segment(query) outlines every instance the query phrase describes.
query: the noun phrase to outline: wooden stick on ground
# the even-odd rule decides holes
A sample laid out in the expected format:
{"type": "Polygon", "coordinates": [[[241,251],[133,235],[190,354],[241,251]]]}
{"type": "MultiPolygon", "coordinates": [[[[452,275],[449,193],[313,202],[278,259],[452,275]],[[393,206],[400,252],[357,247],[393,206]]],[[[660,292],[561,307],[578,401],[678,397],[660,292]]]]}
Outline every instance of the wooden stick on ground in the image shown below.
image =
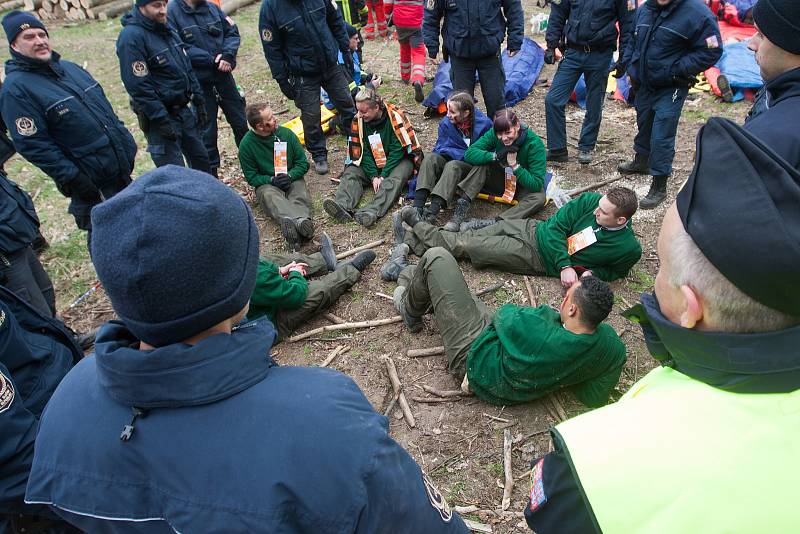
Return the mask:
{"type": "Polygon", "coordinates": [[[384,243],[387,240],[384,238],[379,240],[369,243],[341,253],[336,256],[337,260],[340,260],[356,254],[362,251],[374,248],[384,243]]]}
{"type": "Polygon", "coordinates": [[[379,297],[389,300],[394,301],[393,296],[388,295],[381,292],[375,292],[374,294],[379,297]]]}
{"type": "Polygon", "coordinates": [[[526,274],[523,277],[527,292],[529,298],[530,306],[535,308],[539,305],[533,291],[531,283],[529,278],[526,274]]]}
{"type": "Polygon", "coordinates": [[[512,471],[512,439],[510,429],[505,429],[503,433],[504,437],[503,453],[504,457],[504,462],[505,482],[501,507],[503,510],[507,510],[510,506],[511,499],[514,483],[514,479],[512,471]]]}
{"type": "Polygon", "coordinates": [[[560,401],[557,396],[555,392],[548,396],[553,405],[554,408],[559,420],[564,422],[567,418],[567,415],[560,401]]]}
{"type": "Polygon", "coordinates": [[[496,291],[503,287],[506,283],[501,281],[482,289],[475,293],[476,296],[481,296],[488,293],[496,291]]]}
{"type": "Polygon", "coordinates": [[[618,176],[602,181],[590,184],[589,185],[573,189],[566,191],[566,194],[572,196],[604,186],[610,184],[619,180],[623,178],[623,174],[618,176]]]}
{"type": "Polygon", "coordinates": [[[338,356],[348,351],[349,347],[341,345],[335,348],[323,362],[319,367],[326,367],[338,356]]]}
{"type": "Polygon", "coordinates": [[[387,369],[391,383],[396,395],[398,395],[398,402],[401,408],[404,417],[409,427],[414,428],[415,426],[415,420],[404,393],[401,390],[402,386],[393,360],[388,356],[384,356],[387,369]]]}
{"type": "Polygon", "coordinates": [[[324,316],[323,317],[328,320],[335,324],[345,324],[346,322],[345,320],[331,313],[326,313],[322,315],[324,316]]]}
{"type": "Polygon", "coordinates": [[[468,396],[461,390],[440,390],[427,385],[422,385],[422,389],[427,392],[431,394],[442,398],[457,397],[461,397],[468,396]]]}
{"type": "Polygon", "coordinates": [[[456,402],[460,401],[463,397],[448,397],[444,398],[430,397],[411,397],[411,400],[415,402],[427,404],[432,404],[452,402],[456,402]]]}
{"type": "Polygon", "coordinates": [[[469,530],[473,532],[477,532],[481,533],[490,534],[494,531],[490,525],[473,521],[468,519],[462,518],[463,521],[469,530]]]}
{"type": "Polygon", "coordinates": [[[383,414],[387,418],[391,412],[396,404],[402,391],[402,386],[401,388],[395,395],[387,407],[383,414]]]}
{"type": "Polygon", "coordinates": [[[444,346],[437,346],[437,347],[414,349],[409,349],[407,352],[407,357],[413,358],[420,357],[424,357],[437,355],[444,354],[445,350],[444,346]]]}
{"type": "Polygon", "coordinates": [[[323,326],[291,337],[286,340],[289,342],[297,342],[324,332],[355,329],[368,328],[390,324],[402,321],[402,316],[395,316],[390,318],[357,322],[337,324],[323,326]]]}

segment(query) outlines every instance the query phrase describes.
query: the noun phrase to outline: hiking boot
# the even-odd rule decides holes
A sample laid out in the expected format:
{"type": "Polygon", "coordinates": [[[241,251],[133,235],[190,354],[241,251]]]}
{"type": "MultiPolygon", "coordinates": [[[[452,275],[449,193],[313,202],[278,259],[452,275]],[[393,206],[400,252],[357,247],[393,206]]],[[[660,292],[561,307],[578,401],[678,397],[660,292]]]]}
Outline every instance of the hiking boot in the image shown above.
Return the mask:
{"type": "Polygon", "coordinates": [[[305,239],[309,239],[313,237],[314,233],[314,227],[312,221],[308,218],[303,217],[295,219],[295,225],[300,236],[305,239]]]}
{"type": "Polygon", "coordinates": [[[578,160],[579,164],[586,165],[591,164],[593,157],[591,151],[581,150],[579,153],[577,160],[578,160]]]}
{"type": "Polygon", "coordinates": [[[321,246],[320,253],[324,260],[328,271],[331,272],[335,270],[338,262],[332,240],[326,232],[323,232],[320,238],[321,246]]]}
{"type": "Polygon", "coordinates": [[[395,211],[392,216],[392,223],[394,235],[395,244],[400,245],[404,240],[406,231],[403,226],[403,222],[401,218],[401,210],[395,211]]]}
{"type": "Polygon", "coordinates": [[[291,247],[295,247],[299,241],[299,237],[296,225],[294,219],[287,217],[280,217],[280,228],[282,236],[291,247]]]}
{"type": "Polygon", "coordinates": [[[423,103],[425,96],[423,92],[423,87],[421,82],[417,81],[412,83],[414,90],[414,98],[417,103],[423,103]]]}
{"type": "Polygon", "coordinates": [[[439,197],[437,195],[433,195],[430,205],[422,210],[421,215],[423,220],[431,224],[434,224],[443,204],[443,200],[439,197]]]}
{"type": "Polygon", "coordinates": [[[412,228],[419,223],[423,221],[419,213],[414,207],[410,206],[405,206],[400,212],[400,219],[412,228]]]}
{"type": "Polygon", "coordinates": [[[729,103],[733,103],[733,91],[727,78],[724,74],[719,74],[717,81],[717,85],[721,93],[722,98],[724,102],[729,103]]]}
{"type": "Polygon", "coordinates": [[[352,215],[348,211],[342,207],[332,199],[326,199],[323,203],[323,208],[326,213],[331,217],[338,222],[343,222],[352,221],[353,219],[352,215]]]}
{"type": "Polygon", "coordinates": [[[429,196],[429,191],[426,189],[416,189],[414,193],[415,196],[412,205],[415,208],[421,213],[429,196]]]}
{"type": "Polygon", "coordinates": [[[666,186],[668,176],[653,176],[650,188],[648,193],[644,198],[640,200],[639,205],[640,209],[653,209],[664,201],[667,195],[666,186]]]}
{"type": "Polygon", "coordinates": [[[478,230],[492,225],[496,223],[498,219],[492,218],[484,219],[474,218],[461,223],[461,224],[458,230],[462,232],[470,230],[478,230]]]}
{"type": "Polygon", "coordinates": [[[616,169],[622,174],[649,174],[649,155],[637,153],[635,153],[632,161],[621,163],[616,169]]]}
{"type": "Polygon", "coordinates": [[[337,266],[337,269],[341,268],[346,265],[351,265],[361,272],[375,260],[376,256],[375,252],[371,250],[365,250],[355,255],[355,256],[352,260],[342,263],[337,266]]]}
{"type": "Polygon", "coordinates": [[[401,271],[408,266],[408,255],[410,248],[407,244],[401,243],[396,246],[393,250],[388,261],[380,268],[380,276],[385,281],[396,281],[398,278],[401,271]]]}
{"type": "Polygon", "coordinates": [[[419,333],[423,328],[423,323],[421,318],[412,316],[407,312],[405,304],[406,286],[398,286],[393,293],[393,300],[395,308],[402,317],[405,325],[411,333],[419,333]]]}
{"type": "Polygon", "coordinates": [[[320,175],[328,174],[329,170],[329,166],[327,160],[314,160],[315,172],[320,175]]]}
{"type": "Polygon", "coordinates": [[[357,223],[367,228],[372,226],[377,222],[377,217],[375,213],[364,211],[359,211],[355,213],[354,217],[357,223]]]}
{"type": "Polygon", "coordinates": [[[444,231],[453,232],[458,232],[462,223],[466,217],[470,207],[471,201],[465,198],[459,198],[456,202],[456,206],[451,219],[443,228],[444,231]]]}
{"type": "Polygon", "coordinates": [[[553,162],[568,162],[568,150],[565,148],[561,149],[553,150],[547,150],[546,160],[553,162]]]}

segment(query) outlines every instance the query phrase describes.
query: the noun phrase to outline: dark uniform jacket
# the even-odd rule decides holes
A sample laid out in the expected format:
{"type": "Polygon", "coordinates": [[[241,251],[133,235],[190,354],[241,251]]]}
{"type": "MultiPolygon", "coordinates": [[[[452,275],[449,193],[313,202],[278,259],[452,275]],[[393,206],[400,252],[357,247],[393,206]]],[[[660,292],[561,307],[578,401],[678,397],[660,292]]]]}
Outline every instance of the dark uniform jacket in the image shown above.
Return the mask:
{"type": "Polygon", "coordinates": [[[623,63],[629,66],[628,73],[635,82],[653,88],[662,88],[689,84],[687,80],[715,64],[722,55],[722,40],[715,15],[699,0],[674,0],[664,8],[659,7],[656,0],[647,0],[636,12],[635,30],[633,45],[626,50],[623,63]]]}
{"type": "Polygon", "coordinates": [[[167,25],[157,23],[145,17],[135,6],[121,21],[123,28],[117,40],[116,49],[119,60],[122,81],[131,98],[135,111],[143,114],[151,121],[167,121],[169,109],[184,107],[195,94],[202,98],[203,93],[194,72],[184,44],[175,30],[167,25]]]}
{"type": "Polygon", "coordinates": [[[426,2],[422,29],[424,42],[430,54],[438,53],[439,47],[440,24],[442,17],[445,21],[441,24],[442,48],[444,54],[459,57],[475,59],[498,55],[507,30],[508,40],[507,48],[511,51],[521,50],[524,32],[524,14],[520,0],[429,0],[426,2]]]}
{"type": "Polygon", "coordinates": [[[4,172],[0,171],[0,252],[11,253],[29,245],[38,237],[40,223],[32,201],[31,197],[14,182],[8,179],[4,172]]]}
{"type": "Polygon", "coordinates": [[[567,45],[586,46],[592,49],[616,49],[619,37],[622,58],[632,38],[635,14],[635,3],[631,0],[557,0],[551,3],[551,12],[546,33],[546,41],[549,48],[557,48],[563,36],[567,45]],[[620,31],[616,30],[619,21],[620,31]]]}
{"type": "Polygon", "coordinates": [[[780,75],[766,84],[760,93],[743,127],[758,137],[779,154],[796,169],[800,170],[800,114],[800,68],[796,68],[780,75]]]}
{"type": "Polygon", "coordinates": [[[200,83],[212,81],[217,73],[226,77],[229,73],[220,73],[214,59],[221,54],[222,59],[230,63],[235,67],[237,54],[240,44],[240,37],[238,29],[231,18],[227,16],[216,4],[204,0],[196,7],[192,7],[182,0],[174,0],[168,3],[168,21],[178,32],[182,40],[186,45],[191,64],[200,83]]]}
{"type": "Polygon", "coordinates": [[[0,514],[21,513],[36,513],[24,506],[23,499],[33,457],[34,441],[39,417],[50,397],[66,373],[82,356],[82,352],[73,339],[72,335],[58,320],[46,318],[7,289],[0,285],[0,514]]]}
{"type": "Polygon", "coordinates": [[[265,56],[270,67],[273,78],[277,80],[286,80],[292,77],[307,76],[318,76],[330,68],[338,65],[338,53],[350,54],[349,41],[341,14],[329,0],[263,0],[259,17],[259,30],[265,56]]]}
{"type": "Polygon", "coordinates": [[[113,320],[102,327],[96,340],[96,354],[83,360],[65,378],[42,417],[26,500],[54,503],[55,511],[86,532],[140,532],[313,533],[318,534],[467,533],[464,523],[446,505],[409,454],[388,436],[386,418],[377,414],[351,378],[330,369],[275,366],[268,352],[277,334],[270,322],[265,318],[240,325],[230,334],[213,335],[193,345],[178,343],[147,351],[138,351],[138,342],[122,324],[113,320]],[[147,412],[132,422],[132,405],[147,412]],[[120,439],[124,426],[131,424],[128,442],[120,439]]]}
{"type": "Polygon", "coordinates": [[[83,172],[101,190],[107,187],[115,193],[129,183],[137,148],[133,137],[116,115],[98,82],[86,71],[72,62],[60,60],[60,56],[54,51],[50,62],[37,61],[18,54],[12,50],[12,59],[6,62],[6,79],[0,95],[3,119],[9,130],[15,147],[21,155],[52,178],[63,193],[69,194],[69,182],[83,172]]]}

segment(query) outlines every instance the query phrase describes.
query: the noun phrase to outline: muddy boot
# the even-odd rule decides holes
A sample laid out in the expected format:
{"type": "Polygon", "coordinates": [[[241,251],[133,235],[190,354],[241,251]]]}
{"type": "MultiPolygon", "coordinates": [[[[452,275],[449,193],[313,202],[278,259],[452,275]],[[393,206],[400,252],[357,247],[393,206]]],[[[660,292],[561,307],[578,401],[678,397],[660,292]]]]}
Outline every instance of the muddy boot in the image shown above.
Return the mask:
{"type": "Polygon", "coordinates": [[[331,272],[335,270],[338,262],[332,240],[326,232],[323,232],[320,239],[321,244],[320,253],[324,260],[328,271],[331,272]]]}
{"type": "Polygon", "coordinates": [[[408,266],[408,259],[407,257],[410,249],[407,244],[401,243],[394,248],[388,261],[380,268],[380,276],[385,281],[397,281],[400,273],[404,268],[408,266]]]}
{"type": "Polygon", "coordinates": [[[307,240],[312,238],[314,234],[314,226],[310,218],[304,217],[295,218],[295,225],[298,233],[301,238],[307,240]]]}
{"type": "Polygon", "coordinates": [[[419,189],[415,191],[415,197],[412,205],[421,215],[430,192],[426,189],[419,189]]]}
{"type": "Polygon", "coordinates": [[[323,203],[323,207],[324,211],[336,221],[339,222],[353,221],[353,216],[347,210],[331,199],[326,199],[323,203]]]}
{"type": "Polygon", "coordinates": [[[401,210],[400,215],[401,220],[411,227],[413,227],[423,220],[417,210],[412,206],[406,206],[401,210]]]}
{"type": "Polygon", "coordinates": [[[424,95],[422,83],[418,81],[413,82],[414,94],[415,101],[418,103],[422,103],[425,97],[424,95]]]}
{"type": "Polygon", "coordinates": [[[363,272],[366,267],[370,265],[374,260],[376,256],[375,252],[371,250],[366,250],[359,253],[351,260],[347,262],[341,263],[337,266],[337,269],[341,268],[346,265],[351,265],[356,268],[359,272],[363,272]]]}
{"type": "Polygon", "coordinates": [[[398,245],[403,243],[405,236],[406,230],[403,225],[403,221],[401,218],[401,211],[399,210],[392,214],[392,222],[395,244],[398,245]]]}
{"type": "Polygon", "coordinates": [[[458,232],[462,223],[463,223],[469,210],[471,202],[468,198],[459,198],[456,202],[456,206],[452,218],[442,229],[449,232],[458,232]]]}
{"type": "Polygon", "coordinates": [[[664,201],[667,195],[666,187],[668,176],[653,176],[651,185],[648,194],[639,203],[639,207],[642,209],[653,209],[664,201]]]}
{"type": "Polygon", "coordinates": [[[402,317],[405,325],[411,333],[417,333],[421,331],[423,327],[423,323],[421,318],[412,316],[407,312],[405,304],[406,286],[398,286],[393,293],[393,300],[395,308],[402,317]]]}
{"type": "Polygon", "coordinates": [[[280,230],[286,242],[288,249],[293,250],[297,249],[299,242],[299,234],[294,219],[287,217],[282,217],[280,220],[280,230]]]}
{"type": "Polygon", "coordinates": [[[469,230],[478,230],[485,227],[493,225],[497,222],[497,218],[491,218],[485,219],[473,218],[475,219],[470,219],[462,223],[459,228],[459,231],[463,232],[469,230]]]}
{"type": "Polygon", "coordinates": [[[436,195],[432,195],[430,205],[423,210],[421,215],[423,220],[433,225],[436,220],[436,218],[442,207],[445,201],[440,197],[436,195]]]}
{"type": "Polygon", "coordinates": [[[649,155],[637,153],[635,153],[633,160],[628,162],[621,163],[616,169],[622,174],[649,174],[649,155]]]}

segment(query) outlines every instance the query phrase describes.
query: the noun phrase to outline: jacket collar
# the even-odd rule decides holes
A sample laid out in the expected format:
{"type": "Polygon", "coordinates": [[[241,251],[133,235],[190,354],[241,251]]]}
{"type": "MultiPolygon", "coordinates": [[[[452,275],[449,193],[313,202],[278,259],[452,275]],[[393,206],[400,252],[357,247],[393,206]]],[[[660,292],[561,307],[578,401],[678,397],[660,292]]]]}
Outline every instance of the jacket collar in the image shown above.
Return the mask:
{"type": "Polygon", "coordinates": [[[268,354],[276,336],[275,328],[266,318],[239,325],[231,334],[221,334],[209,337],[194,346],[178,343],[147,351],[139,351],[139,342],[120,321],[112,321],[105,324],[98,333],[96,344],[96,360],[100,384],[112,398],[125,405],[144,409],[194,406],[216,402],[240,392],[265,378],[271,366],[276,365],[268,354]]]}
{"type": "Polygon", "coordinates": [[[800,66],[782,74],[767,83],[765,88],[768,98],[767,103],[768,107],[772,107],[781,101],[787,98],[800,97],[800,66]]]}
{"type": "Polygon", "coordinates": [[[169,33],[169,28],[167,24],[160,24],[144,16],[141,12],[138,7],[134,5],[134,6],[130,12],[123,16],[121,23],[123,26],[134,25],[140,26],[146,30],[156,33],[169,33]]]}
{"type": "Polygon", "coordinates": [[[199,13],[203,13],[208,11],[208,6],[206,1],[202,0],[194,7],[190,6],[185,0],[176,0],[179,6],[185,13],[190,14],[199,13]]]}
{"type": "Polygon", "coordinates": [[[624,317],[641,325],[649,352],[661,365],[671,367],[692,378],[717,388],[736,393],[785,393],[800,389],[800,359],[797,355],[797,348],[800,344],[800,326],[773,332],[744,334],[717,332],[703,332],[684,328],[668,320],[662,313],[654,295],[642,294],[641,303],[622,313],[624,317]]]}
{"type": "Polygon", "coordinates": [[[29,72],[37,72],[43,74],[52,74],[60,77],[63,72],[60,62],[60,55],[53,50],[50,61],[43,61],[25,56],[21,54],[9,47],[11,58],[7,64],[7,73],[17,69],[29,72]]]}

